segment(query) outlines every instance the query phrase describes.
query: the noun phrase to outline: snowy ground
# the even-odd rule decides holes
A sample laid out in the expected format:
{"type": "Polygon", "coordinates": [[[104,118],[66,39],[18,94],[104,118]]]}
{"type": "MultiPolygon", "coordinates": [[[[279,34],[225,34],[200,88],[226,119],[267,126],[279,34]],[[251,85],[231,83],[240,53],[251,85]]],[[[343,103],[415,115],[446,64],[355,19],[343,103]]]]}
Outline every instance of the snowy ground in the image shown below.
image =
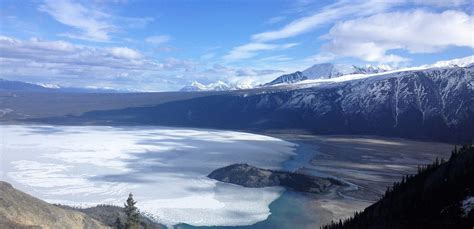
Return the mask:
{"type": "Polygon", "coordinates": [[[270,213],[268,205],[282,194],[282,188],[265,188],[257,190],[218,182],[205,177],[214,169],[234,163],[246,162],[263,168],[277,168],[294,153],[294,144],[276,138],[239,132],[159,127],[153,128],[145,127],[45,126],[3,125],[0,130],[0,179],[8,181],[21,190],[49,202],[80,206],[88,206],[103,203],[122,205],[129,192],[133,193],[140,209],[156,216],[159,222],[170,225],[181,223],[196,225],[248,225],[266,219],[270,213]]]}

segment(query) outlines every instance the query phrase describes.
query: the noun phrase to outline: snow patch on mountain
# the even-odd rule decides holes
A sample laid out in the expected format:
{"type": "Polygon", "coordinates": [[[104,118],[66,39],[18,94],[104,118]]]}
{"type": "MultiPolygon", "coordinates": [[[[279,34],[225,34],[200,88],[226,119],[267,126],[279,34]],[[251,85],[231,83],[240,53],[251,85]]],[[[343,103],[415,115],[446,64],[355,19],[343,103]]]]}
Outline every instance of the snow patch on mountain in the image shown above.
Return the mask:
{"type": "Polygon", "coordinates": [[[57,89],[61,88],[60,86],[56,84],[40,83],[38,84],[36,84],[45,88],[57,89]]]}
{"type": "Polygon", "coordinates": [[[470,196],[466,197],[462,202],[462,209],[464,217],[467,217],[469,214],[474,208],[474,196],[470,196]]]}
{"type": "Polygon", "coordinates": [[[196,81],[195,81],[190,84],[190,85],[183,87],[180,91],[186,92],[199,91],[221,91],[232,90],[239,89],[234,87],[233,87],[226,83],[222,81],[219,81],[205,85],[196,81]]]}
{"type": "Polygon", "coordinates": [[[467,57],[456,59],[444,61],[440,61],[433,63],[435,64],[428,65],[424,65],[428,68],[439,67],[437,68],[448,67],[455,67],[457,66],[462,67],[466,67],[474,63],[474,55],[472,55],[467,57]]]}
{"type": "Polygon", "coordinates": [[[299,71],[289,74],[285,74],[264,85],[267,86],[283,84],[292,84],[308,80],[322,80],[338,78],[345,75],[358,74],[371,74],[384,72],[392,70],[392,68],[386,65],[372,66],[374,65],[359,66],[343,64],[321,63],[323,64],[316,64],[306,69],[301,72],[299,71]]]}

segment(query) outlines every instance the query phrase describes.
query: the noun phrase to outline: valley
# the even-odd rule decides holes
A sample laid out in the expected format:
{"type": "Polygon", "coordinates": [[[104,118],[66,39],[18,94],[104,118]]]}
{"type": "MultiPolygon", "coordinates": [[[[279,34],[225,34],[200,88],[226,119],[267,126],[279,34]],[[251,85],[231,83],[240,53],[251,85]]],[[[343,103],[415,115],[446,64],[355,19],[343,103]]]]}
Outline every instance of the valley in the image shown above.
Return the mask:
{"type": "Polygon", "coordinates": [[[369,229],[474,229],[474,1],[462,0],[299,0],[293,1],[191,0],[0,0],[0,229],[369,229]]]}
{"type": "Polygon", "coordinates": [[[391,138],[354,136],[323,136],[292,134],[270,134],[271,137],[238,132],[160,127],[55,126],[35,125],[7,125],[2,127],[2,178],[21,190],[52,203],[65,204],[78,207],[90,207],[99,204],[120,205],[126,193],[132,191],[138,200],[140,209],[159,222],[166,225],[177,224],[185,228],[192,226],[231,226],[267,228],[285,221],[288,228],[296,224],[304,228],[312,228],[326,224],[332,219],[348,217],[355,211],[361,210],[378,199],[389,185],[403,176],[415,172],[418,165],[429,163],[437,157],[445,158],[453,145],[391,138]],[[319,193],[301,193],[277,187],[249,188],[214,181],[206,177],[211,170],[235,163],[247,163],[264,168],[302,173],[324,178],[335,179],[347,185],[319,193]],[[122,143],[116,144],[118,138],[122,143]]]}
{"type": "Polygon", "coordinates": [[[212,227],[269,228],[313,228],[325,225],[336,219],[344,219],[376,202],[392,184],[407,175],[416,173],[419,166],[431,163],[437,158],[448,158],[454,144],[466,143],[473,139],[473,64],[465,67],[455,66],[347,75],[265,86],[245,90],[190,92],[125,93],[80,93],[51,91],[43,92],[5,89],[0,91],[1,178],[20,190],[48,202],[84,208],[102,204],[121,205],[128,192],[133,192],[143,213],[159,224],[181,228],[212,227]],[[230,173],[216,180],[208,177],[211,172],[233,164],[249,164],[251,173],[230,173]],[[257,183],[251,175],[258,173],[265,182],[257,183]],[[310,180],[311,185],[301,185],[300,180],[310,180]]]}

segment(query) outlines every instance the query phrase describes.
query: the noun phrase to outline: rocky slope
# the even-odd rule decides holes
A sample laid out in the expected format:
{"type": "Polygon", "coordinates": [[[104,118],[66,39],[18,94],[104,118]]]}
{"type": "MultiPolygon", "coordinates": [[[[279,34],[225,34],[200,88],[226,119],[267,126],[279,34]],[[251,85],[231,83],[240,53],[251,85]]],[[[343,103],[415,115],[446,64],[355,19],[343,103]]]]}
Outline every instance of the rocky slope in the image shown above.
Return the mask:
{"type": "Polygon", "coordinates": [[[273,186],[281,186],[289,188],[293,190],[304,192],[321,193],[336,185],[343,185],[342,183],[334,179],[316,177],[303,174],[271,170],[258,168],[247,164],[235,164],[217,169],[210,173],[207,177],[220,181],[240,185],[246,187],[250,187],[255,188],[273,186]]]}
{"type": "Polygon", "coordinates": [[[92,228],[90,229],[110,228],[81,212],[63,209],[35,198],[15,189],[8,183],[0,181],[0,228],[92,228]]]}

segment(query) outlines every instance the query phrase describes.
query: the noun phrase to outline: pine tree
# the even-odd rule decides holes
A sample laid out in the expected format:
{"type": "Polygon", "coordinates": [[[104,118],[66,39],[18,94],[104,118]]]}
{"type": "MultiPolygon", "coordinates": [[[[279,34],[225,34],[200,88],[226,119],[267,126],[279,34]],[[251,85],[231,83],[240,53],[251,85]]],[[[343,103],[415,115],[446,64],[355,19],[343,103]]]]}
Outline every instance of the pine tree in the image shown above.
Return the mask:
{"type": "Polygon", "coordinates": [[[133,200],[133,195],[134,194],[130,193],[128,198],[125,204],[124,209],[127,219],[126,218],[125,227],[127,229],[138,229],[139,227],[139,215],[137,207],[135,205],[137,202],[133,200]]]}
{"type": "Polygon", "coordinates": [[[114,227],[117,229],[125,229],[125,226],[124,225],[121,221],[119,217],[117,217],[115,223],[114,222],[114,227]]]}

